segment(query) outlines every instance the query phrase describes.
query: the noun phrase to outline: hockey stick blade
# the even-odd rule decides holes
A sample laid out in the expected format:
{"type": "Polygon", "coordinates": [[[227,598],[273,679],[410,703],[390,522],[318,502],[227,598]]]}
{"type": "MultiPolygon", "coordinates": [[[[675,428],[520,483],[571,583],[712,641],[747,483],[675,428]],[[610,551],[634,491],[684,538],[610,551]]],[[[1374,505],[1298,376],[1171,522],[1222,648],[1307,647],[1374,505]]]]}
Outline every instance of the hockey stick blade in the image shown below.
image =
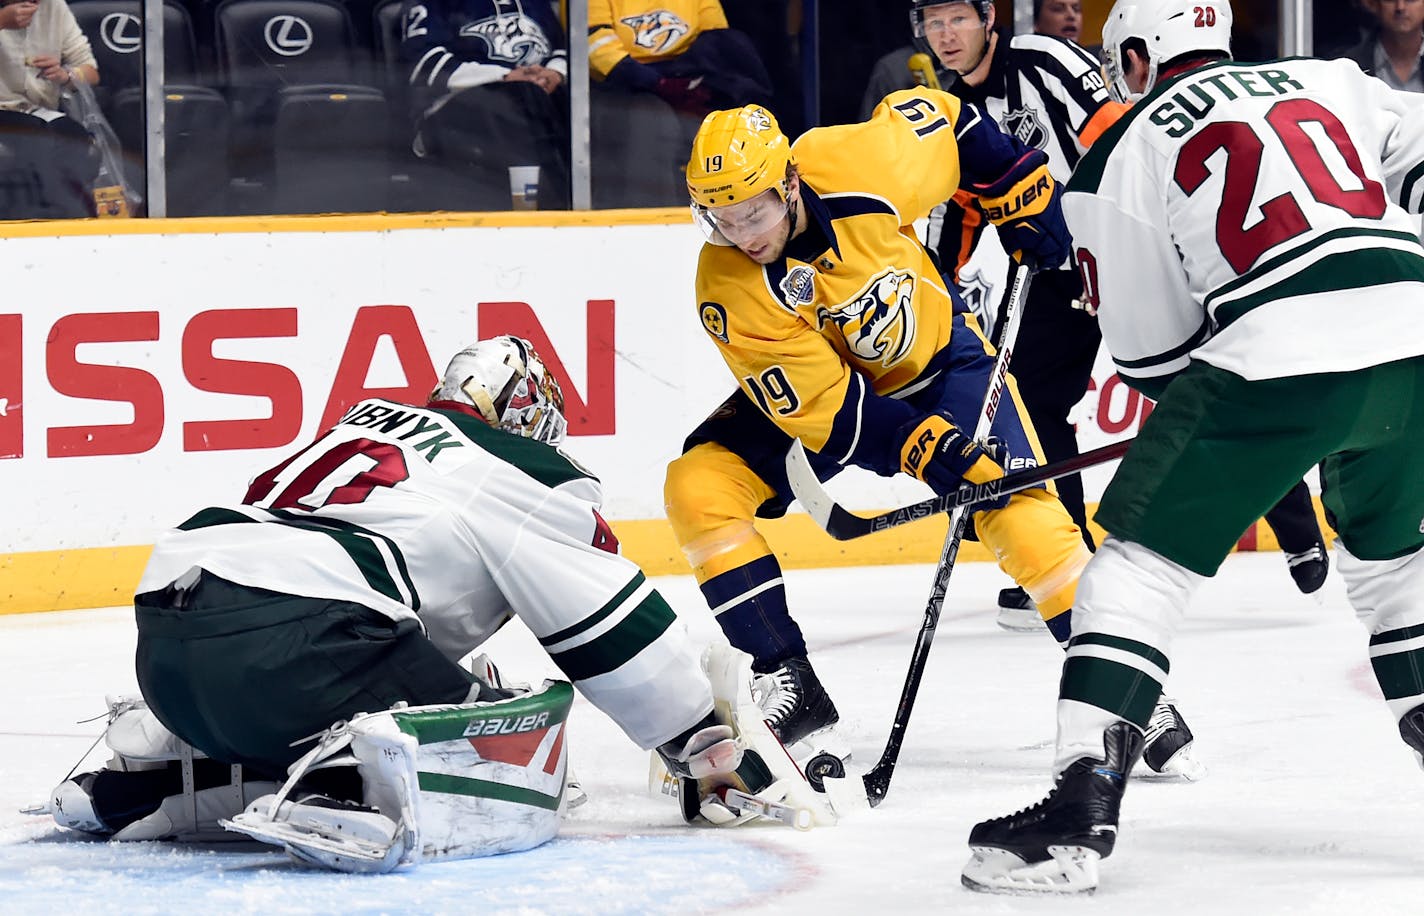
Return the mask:
{"type": "Polygon", "coordinates": [[[792,490],[807,512],[827,533],[837,540],[852,540],[965,506],[969,506],[1027,489],[1123,457],[1133,440],[1129,439],[1105,445],[1065,460],[1016,472],[982,484],[965,483],[953,491],[874,516],[861,516],[844,509],[827,492],[812,469],[800,439],[794,441],[786,456],[786,467],[792,490]]]}

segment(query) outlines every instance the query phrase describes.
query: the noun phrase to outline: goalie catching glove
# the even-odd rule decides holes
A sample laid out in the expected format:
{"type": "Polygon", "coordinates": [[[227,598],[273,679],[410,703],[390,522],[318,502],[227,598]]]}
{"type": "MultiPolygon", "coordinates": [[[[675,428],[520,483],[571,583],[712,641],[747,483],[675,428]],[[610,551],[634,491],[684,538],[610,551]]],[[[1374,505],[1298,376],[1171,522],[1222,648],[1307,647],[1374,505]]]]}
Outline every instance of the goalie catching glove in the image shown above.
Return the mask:
{"type": "Polygon", "coordinates": [[[1060,189],[1048,170],[1048,158],[1041,150],[1032,149],[1019,158],[1007,172],[991,183],[971,185],[970,190],[979,196],[979,203],[988,219],[995,225],[1004,249],[1022,262],[1027,258],[1042,269],[1053,269],[1062,266],[1070,255],[1071,239],[1062,213],[1060,189]]]}
{"type": "MultiPolygon", "coordinates": [[[[910,427],[901,449],[901,470],[928,484],[939,495],[955,490],[963,482],[981,484],[1003,477],[1005,473],[1003,466],[1009,456],[1001,441],[991,436],[982,443],[973,440],[956,424],[948,413],[936,411],[917,423],[902,425],[901,430],[910,427]]],[[[1008,495],[976,505],[975,510],[1001,508],[1008,503],[1008,495]]]]}

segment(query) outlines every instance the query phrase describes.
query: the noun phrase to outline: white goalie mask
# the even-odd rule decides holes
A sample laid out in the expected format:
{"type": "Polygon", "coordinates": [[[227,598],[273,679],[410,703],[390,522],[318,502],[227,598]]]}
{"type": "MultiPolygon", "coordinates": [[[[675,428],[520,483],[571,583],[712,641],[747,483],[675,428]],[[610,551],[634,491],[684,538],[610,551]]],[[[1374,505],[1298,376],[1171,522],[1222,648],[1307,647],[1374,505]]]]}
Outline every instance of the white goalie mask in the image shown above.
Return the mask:
{"type": "Polygon", "coordinates": [[[1229,0],[1116,0],[1102,29],[1105,76],[1112,96],[1118,102],[1135,102],[1155,86],[1162,64],[1199,51],[1203,56],[1222,54],[1230,57],[1230,35],[1233,18],[1229,0]],[[1143,92],[1133,93],[1126,81],[1126,61],[1123,43],[1138,38],[1144,43],[1148,66],[1147,80],[1143,92]]]}
{"type": "Polygon", "coordinates": [[[431,395],[430,401],[445,400],[473,406],[490,425],[524,437],[557,446],[564,440],[567,427],[564,411],[564,399],[558,383],[526,339],[506,335],[476,342],[455,355],[431,395]]]}

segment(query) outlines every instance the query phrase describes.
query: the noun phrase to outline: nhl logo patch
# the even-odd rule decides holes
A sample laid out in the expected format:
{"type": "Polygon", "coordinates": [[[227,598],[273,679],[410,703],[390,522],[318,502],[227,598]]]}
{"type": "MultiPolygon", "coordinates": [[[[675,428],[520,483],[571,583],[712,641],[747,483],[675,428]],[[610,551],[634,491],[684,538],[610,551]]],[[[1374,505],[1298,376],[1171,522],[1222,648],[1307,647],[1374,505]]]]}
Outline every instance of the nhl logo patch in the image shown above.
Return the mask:
{"type": "Polygon", "coordinates": [[[1045,148],[1049,134],[1034,111],[1026,107],[1007,113],[1002,122],[1004,131],[1010,134],[1027,146],[1040,149],[1045,148]]]}
{"type": "Polygon", "coordinates": [[[727,318],[725,308],[716,302],[707,301],[700,304],[700,319],[705,329],[713,336],[725,344],[728,343],[727,318]]]}
{"type": "Polygon", "coordinates": [[[781,282],[780,287],[787,305],[794,308],[800,305],[809,305],[815,298],[814,282],[815,272],[813,268],[803,265],[792,268],[781,282]]]}

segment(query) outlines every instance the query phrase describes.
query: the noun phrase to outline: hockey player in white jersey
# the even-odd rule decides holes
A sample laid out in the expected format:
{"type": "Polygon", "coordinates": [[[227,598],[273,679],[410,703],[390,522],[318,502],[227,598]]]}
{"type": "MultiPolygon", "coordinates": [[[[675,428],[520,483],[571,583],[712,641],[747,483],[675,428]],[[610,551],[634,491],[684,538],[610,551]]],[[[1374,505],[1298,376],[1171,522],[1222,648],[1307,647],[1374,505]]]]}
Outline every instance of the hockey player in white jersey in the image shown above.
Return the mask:
{"type": "Polygon", "coordinates": [[[1424,210],[1424,105],[1417,96],[1391,90],[1348,61],[1291,60],[1239,65],[1230,59],[1231,8],[1225,0],[1118,0],[1104,29],[1105,67],[1115,95],[1137,105],[1096,143],[1073,176],[1064,203],[1088,294],[1096,301],[1105,341],[1123,379],[1160,401],[1103,497],[1099,518],[1111,535],[1089,564],[1078,589],[1071,643],[1061,679],[1053,789],[1043,802],[973,827],[963,881],[974,890],[1070,892],[1096,888],[1099,860],[1113,851],[1126,776],[1143,747],[1143,727],[1170,669],[1171,640],[1197,587],[1220,567],[1238,533],[1320,462],[1326,502],[1340,536],[1338,566],[1368,638],[1372,668],[1404,741],[1424,761],[1424,490],[1416,467],[1424,442],[1424,253],[1409,213],[1424,210]]]}
{"type": "MultiPolygon", "coordinates": [[[[387,871],[397,865],[526,849],[554,836],[567,798],[565,722],[573,695],[568,682],[547,680],[540,690],[511,690],[482,662],[474,673],[458,664],[513,616],[529,628],[576,689],[685,781],[684,813],[689,819],[734,820],[716,789],[726,783],[755,794],[783,775],[781,748],[757,715],[741,725],[726,704],[714,715],[714,694],[695,647],[666,602],[635,565],[617,554],[617,541],[600,515],[600,482],[557,449],[566,429],[560,388],[526,340],[500,336],[457,353],[425,406],[374,399],[358,403],[314,443],[253,479],[240,505],[202,509],[159,540],[137,590],[137,669],[142,697],[113,702],[107,739],[116,756],[109,768],[64,781],[47,806],[61,824],[123,839],[215,838],[218,824],[285,847],[302,861],[348,871],[387,871]]],[[[737,660],[715,657],[719,670],[735,670],[737,660]]]]}

